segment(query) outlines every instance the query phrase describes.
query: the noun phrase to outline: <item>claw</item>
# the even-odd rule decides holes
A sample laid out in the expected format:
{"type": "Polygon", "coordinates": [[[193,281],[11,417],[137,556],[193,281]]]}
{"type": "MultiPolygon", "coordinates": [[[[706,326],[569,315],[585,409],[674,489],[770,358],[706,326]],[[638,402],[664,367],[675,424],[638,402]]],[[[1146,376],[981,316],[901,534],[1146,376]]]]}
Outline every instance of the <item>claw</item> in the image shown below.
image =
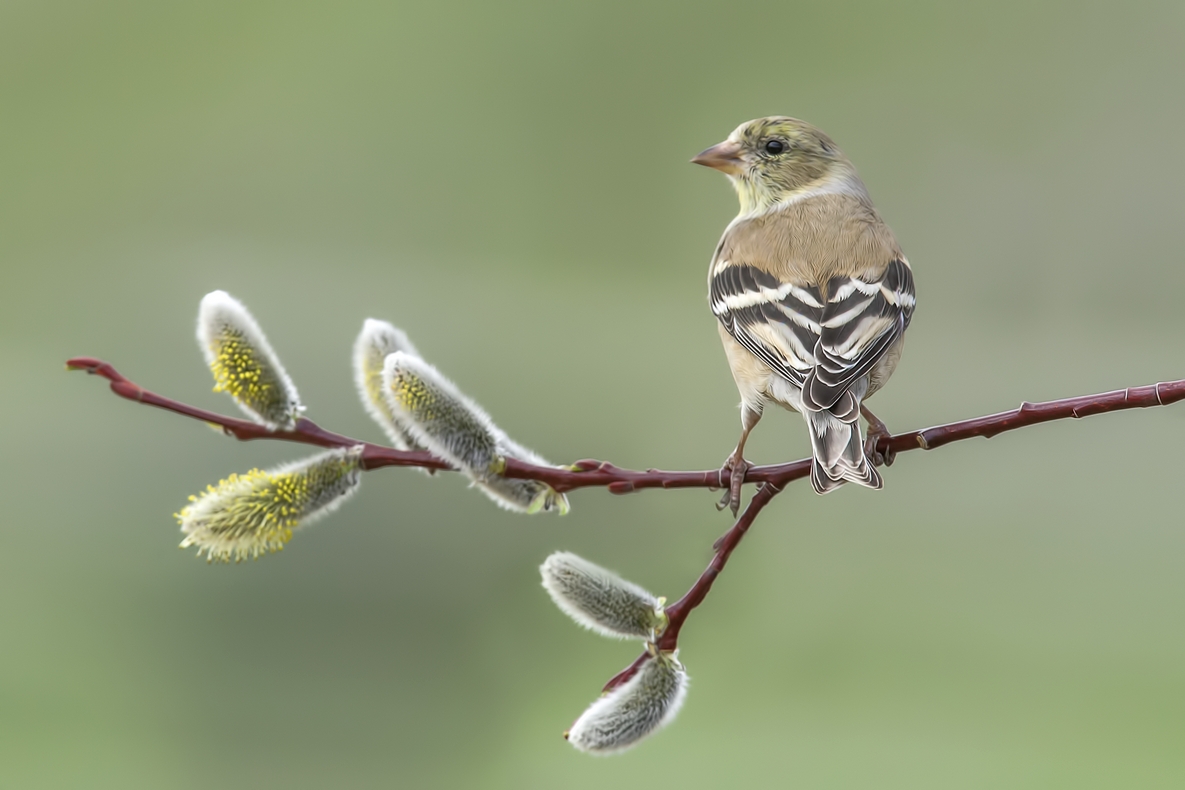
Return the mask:
{"type": "Polygon", "coordinates": [[[721,499],[715,505],[717,511],[722,511],[731,504],[731,496],[732,498],[731,490],[725,492],[721,499]]]}
{"type": "Polygon", "coordinates": [[[735,518],[738,514],[740,504],[742,487],[745,481],[745,475],[752,465],[735,452],[727,458],[721,469],[721,474],[727,469],[730,473],[730,481],[728,489],[716,506],[718,512],[728,507],[735,518]]]}
{"type": "Polygon", "coordinates": [[[864,446],[864,451],[869,460],[876,466],[891,466],[895,458],[896,452],[886,444],[883,451],[880,448],[881,439],[887,439],[890,435],[886,433],[874,433],[870,431],[864,446]]]}
{"type": "Polygon", "coordinates": [[[892,436],[884,422],[877,418],[862,405],[861,410],[868,422],[868,430],[864,448],[865,454],[874,465],[892,466],[897,452],[890,446],[889,440],[892,436]]]}

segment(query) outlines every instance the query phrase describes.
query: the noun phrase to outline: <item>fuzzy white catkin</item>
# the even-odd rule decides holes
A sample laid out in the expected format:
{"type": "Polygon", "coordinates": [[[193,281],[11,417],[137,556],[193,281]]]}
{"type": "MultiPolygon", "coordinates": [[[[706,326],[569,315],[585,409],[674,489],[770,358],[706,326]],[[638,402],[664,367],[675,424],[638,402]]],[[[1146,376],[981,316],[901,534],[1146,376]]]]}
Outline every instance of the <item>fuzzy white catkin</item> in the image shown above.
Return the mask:
{"type": "Polygon", "coordinates": [[[464,473],[491,499],[504,508],[527,513],[551,510],[566,513],[569,507],[566,497],[544,483],[503,477],[497,473],[505,457],[516,458],[532,464],[548,465],[543,459],[510,439],[493,422],[483,409],[463,394],[433,366],[418,357],[405,352],[396,352],[386,358],[383,373],[383,394],[391,411],[417,442],[464,473]]]}
{"type": "Polygon", "coordinates": [[[283,549],[298,527],[305,526],[337,508],[359,487],[363,445],[350,448],[331,450],[269,470],[254,469],[244,474],[232,474],[198,496],[189,497],[192,503],[175,515],[185,536],[181,548],[195,547],[212,562],[240,561],[283,549]]]}
{"type": "Polygon", "coordinates": [[[206,294],[200,303],[197,327],[197,339],[216,382],[215,391],[226,391],[251,419],[271,430],[292,429],[304,408],[294,385],[258,324],[243,304],[222,290],[206,294]]]}
{"type": "Polygon", "coordinates": [[[540,567],[543,586],[557,606],[579,624],[597,633],[613,638],[636,638],[651,640],[665,628],[667,620],[660,600],[641,587],[625,580],[610,571],[569,552],[556,552],[548,557],[540,567]]]}
{"type": "Polygon", "coordinates": [[[414,356],[420,356],[404,331],[385,321],[371,318],[366,319],[354,345],[353,362],[355,381],[362,403],[368,413],[387,435],[393,447],[400,450],[425,450],[395,415],[383,394],[383,371],[386,358],[393,353],[401,351],[414,356]]]}
{"type": "Polygon", "coordinates": [[[623,751],[670,723],[676,716],[685,699],[690,678],[674,653],[659,652],[643,662],[633,677],[592,703],[564,736],[574,747],[584,752],[602,755],[623,751]]]}
{"type": "Polygon", "coordinates": [[[479,406],[461,393],[456,386],[432,366],[418,357],[404,352],[396,352],[386,357],[383,376],[384,385],[383,392],[391,409],[410,429],[414,436],[434,454],[453,464],[474,479],[482,479],[488,476],[498,460],[497,431],[491,419],[479,406]]]}

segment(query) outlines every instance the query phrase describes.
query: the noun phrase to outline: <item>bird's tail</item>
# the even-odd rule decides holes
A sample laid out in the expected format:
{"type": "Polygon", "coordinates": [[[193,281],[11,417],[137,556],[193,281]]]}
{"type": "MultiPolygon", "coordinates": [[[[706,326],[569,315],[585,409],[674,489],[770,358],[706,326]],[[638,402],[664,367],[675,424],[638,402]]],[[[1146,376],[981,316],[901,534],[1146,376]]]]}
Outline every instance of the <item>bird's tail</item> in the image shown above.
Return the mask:
{"type": "Polygon", "coordinates": [[[831,407],[816,412],[804,411],[812,446],[813,456],[811,475],[812,486],[817,493],[825,494],[849,481],[874,489],[880,489],[883,485],[881,477],[865,455],[859,422],[859,402],[849,391],[831,407]]]}

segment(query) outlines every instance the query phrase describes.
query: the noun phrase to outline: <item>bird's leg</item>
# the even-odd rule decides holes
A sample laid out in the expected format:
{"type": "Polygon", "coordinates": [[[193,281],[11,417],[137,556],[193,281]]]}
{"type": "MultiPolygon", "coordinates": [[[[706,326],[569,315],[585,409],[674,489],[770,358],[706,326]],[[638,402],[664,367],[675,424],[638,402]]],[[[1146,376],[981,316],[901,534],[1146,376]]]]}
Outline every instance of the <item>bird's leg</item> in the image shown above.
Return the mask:
{"type": "Polygon", "coordinates": [[[895,458],[895,451],[885,442],[883,453],[878,446],[882,440],[887,440],[892,437],[885,423],[874,415],[865,405],[861,404],[860,410],[868,424],[868,430],[864,448],[866,456],[876,465],[891,466],[895,458]]]}
{"type": "Polygon", "coordinates": [[[746,473],[752,465],[743,458],[744,448],[749,434],[762,417],[762,411],[742,405],[742,434],[735,449],[725,461],[721,469],[722,474],[726,469],[730,474],[730,482],[729,487],[717,505],[718,511],[728,507],[735,518],[739,510],[741,491],[746,473]]]}

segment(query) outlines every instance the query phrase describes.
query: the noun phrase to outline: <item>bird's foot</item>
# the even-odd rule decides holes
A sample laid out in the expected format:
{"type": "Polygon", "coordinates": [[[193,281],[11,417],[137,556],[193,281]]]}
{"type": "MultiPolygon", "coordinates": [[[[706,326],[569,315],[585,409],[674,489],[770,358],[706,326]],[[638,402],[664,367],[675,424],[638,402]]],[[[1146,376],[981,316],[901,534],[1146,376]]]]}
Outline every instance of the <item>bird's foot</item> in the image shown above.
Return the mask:
{"type": "Polygon", "coordinates": [[[745,474],[753,466],[738,453],[734,451],[726,460],[720,470],[722,476],[725,471],[729,471],[730,477],[729,487],[717,505],[717,510],[730,509],[734,517],[738,514],[741,496],[741,490],[745,480],[745,474]]]}
{"type": "Polygon", "coordinates": [[[865,454],[874,465],[892,466],[897,452],[888,444],[892,436],[883,422],[877,420],[874,422],[870,422],[864,448],[865,454]]]}

